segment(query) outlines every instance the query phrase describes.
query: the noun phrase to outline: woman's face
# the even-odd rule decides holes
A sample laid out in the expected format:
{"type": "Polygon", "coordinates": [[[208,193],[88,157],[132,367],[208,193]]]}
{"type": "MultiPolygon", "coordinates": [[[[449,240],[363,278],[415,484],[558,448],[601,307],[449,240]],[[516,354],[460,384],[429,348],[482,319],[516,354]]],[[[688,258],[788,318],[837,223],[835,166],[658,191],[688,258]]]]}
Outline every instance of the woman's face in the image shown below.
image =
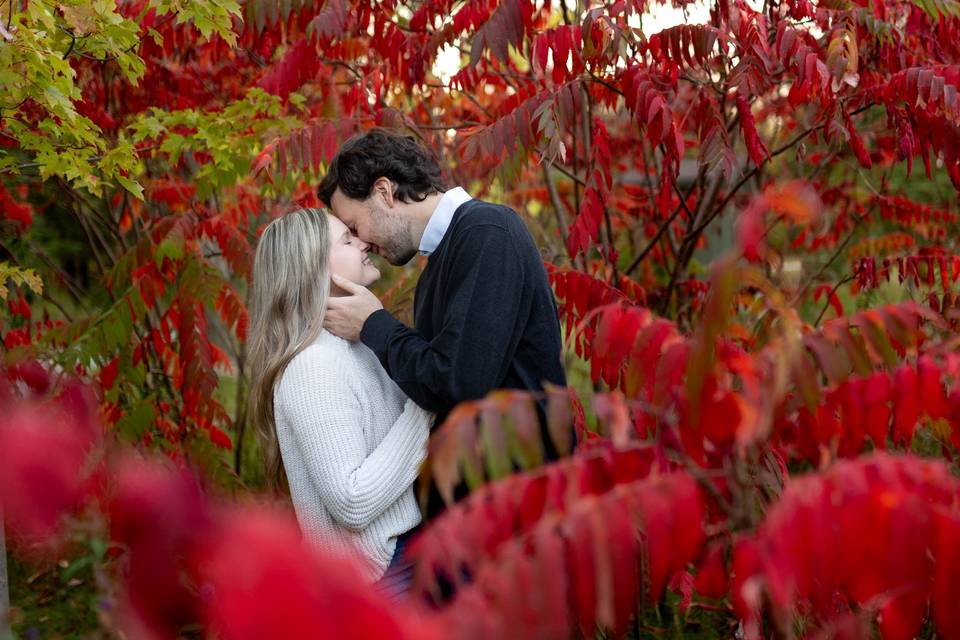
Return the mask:
{"type": "Polygon", "coordinates": [[[328,214],[328,221],[331,234],[330,268],[334,274],[366,287],[376,281],[380,276],[380,272],[369,259],[369,245],[360,240],[336,217],[328,214]]]}

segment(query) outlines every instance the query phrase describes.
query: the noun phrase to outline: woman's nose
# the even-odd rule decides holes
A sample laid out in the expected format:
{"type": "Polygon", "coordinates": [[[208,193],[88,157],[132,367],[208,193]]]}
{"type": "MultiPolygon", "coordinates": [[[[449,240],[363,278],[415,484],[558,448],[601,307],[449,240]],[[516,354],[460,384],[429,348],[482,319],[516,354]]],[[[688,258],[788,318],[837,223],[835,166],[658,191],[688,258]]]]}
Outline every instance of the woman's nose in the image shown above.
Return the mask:
{"type": "Polygon", "coordinates": [[[365,242],[357,237],[356,240],[359,244],[360,247],[363,252],[369,252],[370,248],[370,244],[366,242],[365,242]]]}

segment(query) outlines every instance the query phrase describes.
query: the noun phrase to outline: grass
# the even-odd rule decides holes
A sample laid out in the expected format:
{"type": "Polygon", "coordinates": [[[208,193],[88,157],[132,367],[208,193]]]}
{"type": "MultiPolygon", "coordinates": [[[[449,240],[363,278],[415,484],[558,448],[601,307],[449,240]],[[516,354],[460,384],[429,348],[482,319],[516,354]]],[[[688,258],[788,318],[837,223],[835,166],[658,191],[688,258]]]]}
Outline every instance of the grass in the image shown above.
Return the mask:
{"type": "Polygon", "coordinates": [[[29,562],[9,553],[8,560],[12,630],[15,638],[28,640],[39,639],[63,640],[72,639],[96,639],[108,637],[99,628],[97,615],[99,601],[91,565],[75,570],[70,570],[71,561],[65,558],[51,561],[29,562]]]}

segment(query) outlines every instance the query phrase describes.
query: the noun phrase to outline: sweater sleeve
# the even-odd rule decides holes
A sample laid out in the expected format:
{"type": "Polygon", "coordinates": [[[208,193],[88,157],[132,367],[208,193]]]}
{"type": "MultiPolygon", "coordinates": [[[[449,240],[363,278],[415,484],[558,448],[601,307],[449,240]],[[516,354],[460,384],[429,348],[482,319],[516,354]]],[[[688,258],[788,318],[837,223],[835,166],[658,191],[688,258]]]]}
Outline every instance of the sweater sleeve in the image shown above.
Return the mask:
{"type": "Polygon", "coordinates": [[[493,223],[473,227],[452,246],[453,258],[447,279],[449,290],[442,295],[446,301],[442,326],[433,339],[428,341],[416,331],[405,326],[385,310],[379,310],[369,317],[362,328],[360,338],[378,357],[389,375],[407,395],[421,406],[436,413],[444,413],[460,402],[480,398],[500,386],[505,377],[519,342],[523,323],[530,313],[531,297],[527,291],[524,265],[508,232],[493,223]]]}
{"type": "Polygon", "coordinates": [[[402,496],[415,480],[426,454],[426,445],[432,416],[410,400],[385,437],[368,456],[360,422],[362,417],[360,400],[350,368],[331,361],[322,361],[306,351],[301,360],[292,362],[284,373],[281,387],[280,406],[293,432],[294,440],[301,449],[309,477],[323,498],[324,505],[335,520],[349,529],[362,530],[402,496]]]}

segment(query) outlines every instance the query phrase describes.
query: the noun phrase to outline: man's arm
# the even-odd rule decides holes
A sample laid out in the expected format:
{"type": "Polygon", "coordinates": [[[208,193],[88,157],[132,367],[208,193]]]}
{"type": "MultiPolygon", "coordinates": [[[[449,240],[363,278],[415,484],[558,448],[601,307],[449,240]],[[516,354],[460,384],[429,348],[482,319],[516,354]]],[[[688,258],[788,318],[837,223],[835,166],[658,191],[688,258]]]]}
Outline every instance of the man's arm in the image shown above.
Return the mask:
{"type": "Polygon", "coordinates": [[[440,413],[448,411],[457,403],[482,397],[500,385],[508,370],[530,310],[530,298],[522,261],[509,233],[497,225],[476,225],[453,246],[453,264],[447,277],[450,289],[446,294],[448,303],[443,315],[443,324],[434,338],[428,342],[416,331],[405,326],[384,310],[378,310],[368,317],[360,333],[360,340],[374,351],[390,376],[407,395],[425,409],[440,413]]]}
{"type": "Polygon", "coordinates": [[[335,274],[331,274],[332,283],[350,295],[344,296],[332,296],[328,298],[323,323],[324,328],[334,335],[353,342],[358,341],[360,332],[366,319],[376,311],[382,309],[382,304],[376,296],[363,286],[341,277],[335,274]]]}

